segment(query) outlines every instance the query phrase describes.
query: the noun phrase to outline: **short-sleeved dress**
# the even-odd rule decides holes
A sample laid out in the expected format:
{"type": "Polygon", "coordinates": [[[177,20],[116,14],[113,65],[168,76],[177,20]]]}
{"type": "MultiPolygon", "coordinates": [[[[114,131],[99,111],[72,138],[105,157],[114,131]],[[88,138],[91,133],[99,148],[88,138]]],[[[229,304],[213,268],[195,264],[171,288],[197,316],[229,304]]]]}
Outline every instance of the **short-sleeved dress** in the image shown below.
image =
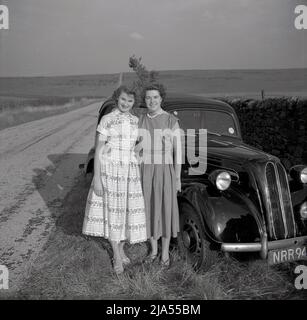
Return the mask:
{"type": "Polygon", "coordinates": [[[158,240],[161,236],[167,238],[172,237],[176,237],[179,230],[179,215],[177,199],[176,183],[176,179],[173,160],[172,132],[175,128],[179,128],[178,123],[178,119],[174,116],[166,112],[164,112],[152,118],[146,114],[140,115],[139,126],[140,134],[142,134],[142,129],[148,130],[152,142],[148,143],[144,140],[144,136],[140,138],[143,152],[141,163],[141,175],[145,204],[147,233],[148,237],[152,237],[158,240]]]}
{"type": "Polygon", "coordinates": [[[131,243],[147,241],[145,210],[138,162],[134,152],[134,148],[138,133],[138,118],[128,113],[122,113],[120,110],[116,109],[103,117],[96,130],[107,139],[107,144],[111,148],[99,156],[101,165],[101,179],[103,190],[103,196],[101,197],[96,195],[93,190],[93,181],[88,195],[83,226],[83,233],[88,235],[104,237],[112,241],[118,241],[127,240],[131,243]]]}

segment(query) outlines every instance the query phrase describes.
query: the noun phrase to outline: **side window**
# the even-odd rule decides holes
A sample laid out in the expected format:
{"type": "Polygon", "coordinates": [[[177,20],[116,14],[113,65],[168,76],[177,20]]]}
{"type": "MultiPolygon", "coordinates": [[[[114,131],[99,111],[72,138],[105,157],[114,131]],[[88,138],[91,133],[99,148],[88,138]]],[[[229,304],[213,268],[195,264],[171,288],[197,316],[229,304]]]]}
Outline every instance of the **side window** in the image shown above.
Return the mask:
{"type": "Polygon", "coordinates": [[[210,111],[212,110],[204,112],[206,113],[204,126],[207,130],[211,132],[215,132],[219,134],[231,136],[237,136],[237,132],[233,118],[228,114],[224,112],[222,112],[210,111]]]}
{"type": "Polygon", "coordinates": [[[183,130],[192,129],[198,130],[204,127],[204,116],[202,111],[200,110],[178,110],[176,111],[172,111],[172,112],[179,120],[179,124],[180,126],[183,130]]]}
{"type": "Polygon", "coordinates": [[[211,133],[215,133],[220,135],[233,136],[237,136],[238,133],[234,118],[229,114],[225,112],[221,111],[210,110],[192,109],[188,110],[177,110],[171,111],[175,116],[179,118],[179,125],[183,130],[192,129],[196,131],[200,129],[205,129],[211,133]]]}

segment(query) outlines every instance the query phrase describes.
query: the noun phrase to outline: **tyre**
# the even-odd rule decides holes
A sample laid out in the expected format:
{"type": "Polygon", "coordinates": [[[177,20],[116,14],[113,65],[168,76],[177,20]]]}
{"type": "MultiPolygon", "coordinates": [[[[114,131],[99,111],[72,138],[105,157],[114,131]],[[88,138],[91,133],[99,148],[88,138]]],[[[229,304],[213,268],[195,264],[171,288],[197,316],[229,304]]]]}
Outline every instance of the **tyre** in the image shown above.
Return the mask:
{"type": "Polygon", "coordinates": [[[207,238],[204,232],[199,215],[193,207],[189,204],[185,202],[182,202],[179,207],[180,211],[180,233],[178,237],[178,244],[180,255],[186,258],[193,266],[197,270],[201,269],[204,271],[208,270],[216,261],[217,257],[217,251],[212,248],[212,244],[207,238]]]}

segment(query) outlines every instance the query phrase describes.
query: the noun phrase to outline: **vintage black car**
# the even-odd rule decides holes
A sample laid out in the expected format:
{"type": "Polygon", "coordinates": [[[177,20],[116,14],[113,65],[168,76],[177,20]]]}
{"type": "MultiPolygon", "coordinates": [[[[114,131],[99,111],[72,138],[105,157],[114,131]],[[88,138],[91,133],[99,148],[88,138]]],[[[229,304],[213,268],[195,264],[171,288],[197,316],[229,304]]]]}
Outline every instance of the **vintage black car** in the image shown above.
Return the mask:
{"type": "MultiPolygon", "coordinates": [[[[233,108],[225,102],[199,97],[179,94],[167,97],[163,104],[164,109],[179,118],[181,128],[185,130],[185,162],[182,166],[182,191],[178,196],[180,215],[180,233],[178,239],[179,248],[193,263],[195,267],[206,269],[214,263],[218,252],[259,252],[262,259],[267,259],[270,265],[290,261],[306,259],[307,239],[307,166],[302,165],[294,166],[288,173],[278,158],[248,145],[243,142],[238,118],[233,108]],[[192,163],[187,154],[187,142],[192,128],[196,132],[192,138],[195,142],[195,156],[199,163],[192,163]],[[200,129],[206,129],[206,146],[201,143],[200,129]]],[[[110,112],[114,107],[114,102],[109,98],[102,106],[99,112],[98,124],[102,116],[110,112]]],[[[89,153],[85,169],[88,174],[93,171],[94,147],[89,153]]],[[[142,105],[134,110],[135,114],[147,111],[142,105]]]]}

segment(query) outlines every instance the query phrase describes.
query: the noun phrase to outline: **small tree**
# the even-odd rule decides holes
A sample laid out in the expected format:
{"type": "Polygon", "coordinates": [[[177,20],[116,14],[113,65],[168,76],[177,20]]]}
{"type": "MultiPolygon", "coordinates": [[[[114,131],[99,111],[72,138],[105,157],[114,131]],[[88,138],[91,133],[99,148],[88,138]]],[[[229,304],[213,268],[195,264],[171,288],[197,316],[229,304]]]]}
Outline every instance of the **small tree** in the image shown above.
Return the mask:
{"type": "Polygon", "coordinates": [[[134,54],[129,59],[129,67],[133,69],[137,76],[137,79],[134,81],[133,86],[139,96],[142,92],[144,87],[149,84],[157,81],[158,79],[158,72],[154,71],[148,71],[147,69],[141,61],[142,59],[141,57],[137,58],[134,54]]]}

